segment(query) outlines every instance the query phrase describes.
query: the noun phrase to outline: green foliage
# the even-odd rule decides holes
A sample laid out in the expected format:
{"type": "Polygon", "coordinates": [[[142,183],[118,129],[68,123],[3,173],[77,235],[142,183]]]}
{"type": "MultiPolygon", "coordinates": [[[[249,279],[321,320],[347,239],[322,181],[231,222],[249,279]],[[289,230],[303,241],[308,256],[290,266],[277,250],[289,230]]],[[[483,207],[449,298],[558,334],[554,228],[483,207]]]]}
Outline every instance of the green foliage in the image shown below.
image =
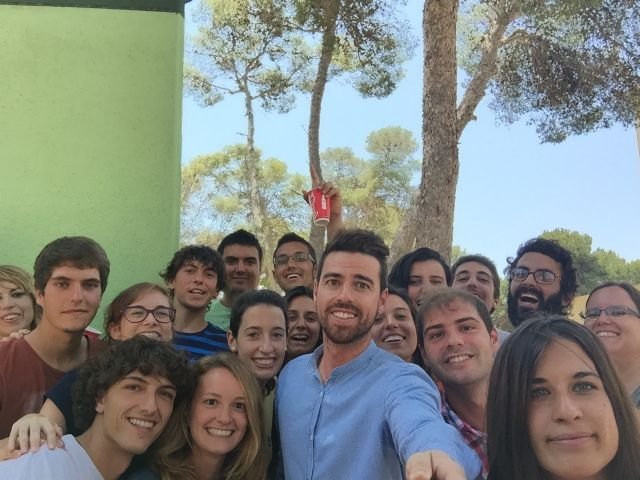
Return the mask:
{"type": "Polygon", "coordinates": [[[402,64],[412,56],[416,45],[416,39],[411,36],[407,21],[398,16],[398,7],[406,3],[406,0],[336,0],[332,1],[296,0],[295,5],[296,12],[295,19],[301,30],[313,34],[321,35],[327,28],[328,19],[333,9],[337,9],[338,14],[335,32],[336,40],[329,77],[346,74],[353,85],[362,96],[381,98],[389,95],[404,75],[402,64]]]}
{"type": "Polygon", "coordinates": [[[372,229],[380,234],[388,241],[395,235],[403,215],[409,203],[414,188],[410,186],[412,177],[419,169],[419,164],[413,158],[418,146],[410,131],[399,127],[387,127],[371,133],[366,140],[366,149],[371,156],[368,160],[360,159],[348,148],[333,148],[325,150],[321,155],[326,178],[338,186],[343,196],[343,220],[346,226],[372,229]]]}
{"type": "Polygon", "coordinates": [[[640,15],[640,3],[636,0],[574,0],[552,1],[524,0],[509,2],[494,0],[462,2],[458,36],[460,58],[458,63],[472,79],[481,67],[481,53],[492,27],[501,22],[508,22],[505,36],[500,41],[495,74],[490,85],[493,96],[492,106],[501,121],[511,122],[525,116],[529,124],[534,124],[541,139],[547,142],[561,142],[569,135],[587,133],[599,128],[606,128],[616,123],[628,126],[634,125],[640,111],[640,37],[637,26],[640,15]]]}
{"type": "MultiPolygon", "coordinates": [[[[199,156],[183,167],[182,173],[183,183],[181,214],[181,242],[186,243],[220,232],[228,233],[233,229],[247,227],[251,230],[255,230],[250,224],[250,211],[249,180],[246,175],[248,150],[245,144],[227,146],[220,152],[199,156]]],[[[290,175],[284,162],[276,158],[260,159],[260,151],[254,151],[259,171],[259,181],[261,196],[265,203],[264,210],[268,214],[264,219],[264,232],[256,232],[259,238],[269,234],[276,238],[289,230],[301,230],[306,227],[308,218],[308,208],[298,193],[304,180],[298,175],[290,175]]]]}
{"type": "Polygon", "coordinates": [[[294,105],[296,88],[308,81],[310,61],[313,53],[302,37],[290,28],[291,22],[287,15],[288,2],[281,0],[203,0],[195,17],[199,30],[189,39],[186,55],[187,64],[184,71],[186,92],[190,94],[203,106],[213,106],[226,95],[241,93],[260,100],[263,108],[283,113],[289,111],[294,105]]]}
{"type": "Polygon", "coordinates": [[[624,259],[614,252],[601,249],[592,250],[592,239],[589,235],[565,229],[554,229],[556,230],[542,232],[542,237],[558,241],[564,247],[571,251],[578,276],[578,295],[586,295],[597,285],[605,281],[626,281],[634,284],[640,282],[640,260],[629,262],[624,259]]]}

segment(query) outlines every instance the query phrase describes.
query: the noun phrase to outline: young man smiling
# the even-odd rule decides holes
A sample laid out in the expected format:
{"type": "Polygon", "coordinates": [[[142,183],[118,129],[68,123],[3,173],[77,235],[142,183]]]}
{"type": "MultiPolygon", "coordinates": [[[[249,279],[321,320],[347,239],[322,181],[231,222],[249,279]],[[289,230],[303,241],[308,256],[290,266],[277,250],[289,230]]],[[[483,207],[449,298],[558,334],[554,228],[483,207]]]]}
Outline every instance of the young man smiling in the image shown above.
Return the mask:
{"type": "Polygon", "coordinates": [[[442,411],[445,421],[458,429],[465,442],[477,453],[483,463],[483,474],[486,479],[489,464],[486,452],[485,416],[489,378],[495,353],[498,347],[498,335],[485,304],[477,296],[461,290],[448,288],[435,293],[424,300],[420,308],[417,319],[419,343],[424,362],[441,382],[444,388],[442,411]]]}
{"type": "Polygon", "coordinates": [[[276,402],[285,478],[327,479],[380,478],[437,479],[460,480],[466,478],[475,478],[480,471],[480,461],[464,443],[454,428],[444,423],[440,411],[439,395],[434,384],[420,368],[378,348],[371,339],[370,331],[386,296],[386,261],[389,251],[381,238],[372,232],[357,230],[343,230],[329,243],[318,267],[315,295],[317,313],[323,329],[324,344],[310,355],[304,355],[293,360],[284,369],[279,378],[276,402]],[[359,454],[353,456],[355,445],[359,454]]]}
{"type": "Polygon", "coordinates": [[[99,349],[100,342],[96,338],[85,335],[85,330],[95,315],[107,285],[110,266],[106,253],[94,240],[84,237],[62,237],[46,245],[35,260],[34,275],[37,302],[42,308],[42,318],[37,327],[26,336],[0,344],[0,439],[8,436],[13,423],[27,413],[37,412],[42,405],[44,393],[59,381],[65,373],[79,367],[99,349]]]}
{"type": "Polygon", "coordinates": [[[36,452],[30,452],[17,459],[0,462],[0,478],[10,478],[16,480],[55,480],[63,478],[70,480],[116,480],[126,471],[134,456],[144,453],[163,430],[173,410],[174,402],[180,401],[193,388],[185,358],[168,344],[140,336],[117,344],[103,354],[93,359],[81,368],[74,389],[74,409],[78,426],[85,432],[77,437],[68,434],[62,437],[63,447],[54,449],[41,448],[36,452]]]}
{"type": "Polygon", "coordinates": [[[207,246],[201,245],[188,245],[176,252],[164,271],[160,274],[170,290],[176,314],[174,322],[174,335],[173,342],[177,349],[185,351],[190,358],[195,360],[207,355],[222,351],[228,351],[225,331],[218,327],[207,322],[205,316],[211,304],[224,286],[224,269],[222,259],[219,253],[207,246]]]}

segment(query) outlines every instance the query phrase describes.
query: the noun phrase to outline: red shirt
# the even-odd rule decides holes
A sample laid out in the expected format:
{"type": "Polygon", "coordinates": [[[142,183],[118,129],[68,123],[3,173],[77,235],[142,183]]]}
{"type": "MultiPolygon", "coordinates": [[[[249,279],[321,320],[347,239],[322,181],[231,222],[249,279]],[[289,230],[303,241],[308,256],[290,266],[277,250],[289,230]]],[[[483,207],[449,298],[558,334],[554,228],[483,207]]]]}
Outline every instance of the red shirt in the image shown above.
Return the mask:
{"type": "MultiPolygon", "coordinates": [[[[24,338],[20,338],[0,343],[0,439],[8,436],[14,422],[26,414],[39,412],[44,402],[44,395],[46,391],[56,384],[66,372],[55,369],[48,364],[38,355],[24,338]]],[[[98,338],[84,334],[88,341],[88,356],[91,357],[102,350],[101,346],[102,342],[98,338]]]]}

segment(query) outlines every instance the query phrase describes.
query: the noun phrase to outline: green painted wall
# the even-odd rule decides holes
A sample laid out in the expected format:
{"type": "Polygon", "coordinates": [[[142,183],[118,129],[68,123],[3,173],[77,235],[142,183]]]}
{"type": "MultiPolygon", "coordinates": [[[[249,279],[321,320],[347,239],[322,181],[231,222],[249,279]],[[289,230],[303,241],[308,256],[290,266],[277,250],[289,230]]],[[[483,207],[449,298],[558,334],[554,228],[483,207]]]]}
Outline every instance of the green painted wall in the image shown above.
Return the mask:
{"type": "MultiPolygon", "coordinates": [[[[157,274],[178,246],[180,177],[182,75],[184,18],[178,13],[85,8],[0,5],[0,233],[0,263],[17,264],[31,272],[35,256],[46,243],[62,235],[83,235],[95,238],[106,250],[112,263],[112,271],[103,306],[122,289],[134,282],[159,279],[157,274]]],[[[93,325],[102,325],[100,313],[93,325]]]]}

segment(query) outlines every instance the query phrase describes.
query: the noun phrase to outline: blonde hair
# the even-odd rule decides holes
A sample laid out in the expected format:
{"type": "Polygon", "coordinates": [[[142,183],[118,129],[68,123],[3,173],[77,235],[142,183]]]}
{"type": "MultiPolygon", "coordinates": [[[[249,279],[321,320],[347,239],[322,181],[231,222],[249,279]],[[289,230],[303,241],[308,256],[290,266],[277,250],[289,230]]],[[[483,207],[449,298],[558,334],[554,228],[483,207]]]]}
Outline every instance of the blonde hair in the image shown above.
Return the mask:
{"type": "Polygon", "coordinates": [[[34,317],[29,325],[29,329],[34,329],[41,317],[41,308],[36,301],[34,283],[32,276],[20,267],[9,265],[0,265],[0,281],[9,282],[26,291],[30,295],[33,305],[34,317]]]}
{"type": "MultiPolygon", "coordinates": [[[[266,474],[266,460],[261,452],[264,433],[262,404],[263,398],[258,382],[253,374],[235,354],[221,353],[214,356],[205,357],[192,366],[193,377],[198,380],[209,371],[218,368],[225,368],[235,377],[244,389],[246,402],[247,430],[244,436],[236,448],[226,455],[220,476],[226,480],[263,480],[266,474]]],[[[194,389],[187,400],[177,406],[163,433],[158,440],[153,455],[152,468],[159,476],[161,480],[196,480],[194,465],[190,461],[193,441],[189,427],[194,389]]]]}

